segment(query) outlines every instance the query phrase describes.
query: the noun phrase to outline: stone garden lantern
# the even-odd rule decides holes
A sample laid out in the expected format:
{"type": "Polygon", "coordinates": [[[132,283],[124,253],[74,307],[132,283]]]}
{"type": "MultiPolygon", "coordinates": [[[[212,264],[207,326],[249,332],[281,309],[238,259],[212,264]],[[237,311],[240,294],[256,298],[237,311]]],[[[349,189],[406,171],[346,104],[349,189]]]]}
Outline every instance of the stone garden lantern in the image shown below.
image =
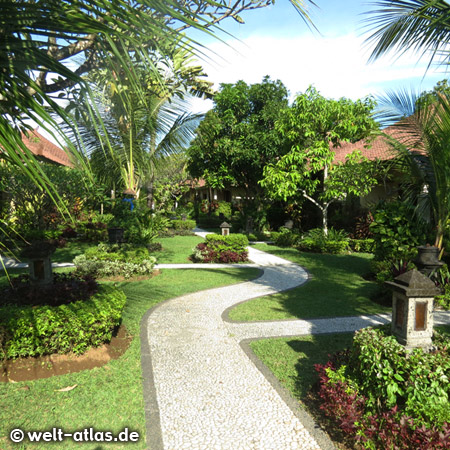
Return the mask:
{"type": "Polygon", "coordinates": [[[393,290],[393,306],[391,330],[392,334],[397,338],[398,342],[410,350],[414,348],[420,348],[429,349],[432,347],[433,321],[433,308],[434,296],[440,294],[439,288],[426,276],[416,270],[411,270],[395,278],[394,281],[386,282],[385,285],[393,290]]]}
{"type": "Polygon", "coordinates": [[[37,242],[25,248],[21,253],[21,256],[29,261],[29,274],[31,283],[36,284],[51,284],[53,280],[53,277],[51,261],[51,256],[55,250],[55,248],[52,244],[45,242],[37,242]]]}
{"type": "Polygon", "coordinates": [[[231,233],[230,232],[231,225],[226,222],[224,222],[220,225],[221,231],[223,236],[227,236],[231,233]]]}

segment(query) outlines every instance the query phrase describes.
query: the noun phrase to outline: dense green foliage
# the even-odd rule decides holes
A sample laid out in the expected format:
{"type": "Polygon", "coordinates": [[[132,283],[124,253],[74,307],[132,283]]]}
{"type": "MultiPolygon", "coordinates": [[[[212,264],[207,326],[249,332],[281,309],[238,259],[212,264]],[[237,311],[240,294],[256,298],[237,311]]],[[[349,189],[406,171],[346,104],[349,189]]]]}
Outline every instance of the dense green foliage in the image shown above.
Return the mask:
{"type": "Polygon", "coordinates": [[[278,80],[273,82],[269,77],[265,77],[261,83],[250,85],[241,80],[234,84],[222,84],[220,91],[214,98],[214,108],[207,114],[197,131],[197,136],[192,143],[188,151],[189,159],[189,169],[193,176],[204,178],[211,187],[238,186],[247,186],[250,195],[256,195],[260,190],[258,182],[262,177],[263,168],[268,163],[274,161],[276,157],[283,153],[283,141],[275,128],[275,122],[278,118],[281,110],[287,106],[287,88],[278,80]]]}
{"type": "Polygon", "coordinates": [[[188,230],[192,231],[196,226],[196,222],[193,220],[172,220],[171,223],[171,227],[175,230],[188,230]]]}
{"type": "Polygon", "coordinates": [[[415,254],[417,245],[426,243],[426,225],[420,222],[417,217],[414,217],[414,210],[409,206],[399,202],[387,202],[379,205],[374,212],[374,219],[370,226],[370,231],[372,232],[375,246],[374,252],[376,260],[382,261],[386,260],[391,261],[398,259],[411,259],[415,254]]]}
{"type": "Polygon", "coordinates": [[[46,306],[19,306],[9,305],[0,308],[0,358],[12,358],[43,355],[55,353],[64,353],[73,352],[79,354],[85,352],[88,348],[98,346],[111,339],[114,328],[119,325],[126,298],[123,292],[112,286],[102,286],[98,293],[88,299],[54,307],[46,306]]]}

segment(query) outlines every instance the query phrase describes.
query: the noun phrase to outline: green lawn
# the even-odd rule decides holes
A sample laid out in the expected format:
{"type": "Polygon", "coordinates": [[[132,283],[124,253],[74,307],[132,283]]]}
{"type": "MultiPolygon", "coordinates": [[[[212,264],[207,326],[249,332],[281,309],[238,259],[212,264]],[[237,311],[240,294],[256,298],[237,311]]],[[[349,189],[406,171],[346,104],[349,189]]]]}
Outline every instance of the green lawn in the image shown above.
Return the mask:
{"type": "Polygon", "coordinates": [[[79,255],[85,252],[88,248],[97,246],[97,244],[90,243],[84,242],[73,241],[69,241],[65,247],[56,249],[52,256],[52,262],[57,263],[72,263],[74,258],[79,255]]]}
{"type": "Polygon", "coordinates": [[[167,264],[170,263],[174,264],[185,263],[189,263],[193,262],[188,259],[193,252],[193,250],[197,244],[204,241],[204,239],[198,236],[176,236],[172,237],[157,238],[154,242],[160,242],[162,246],[162,250],[151,254],[157,259],[157,263],[163,263],[167,264]]]}
{"type": "Polygon", "coordinates": [[[329,355],[349,347],[352,341],[353,333],[335,334],[313,335],[289,338],[264,339],[251,342],[250,346],[255,354],[273,373],[283,386],[289,390],[295,399],[302,401],[317,379],[314,369],[314,364],[325,363],[329,360],[329,355]]]}
{"type": "Polygon", "coordinates": [[[299,264],[308,270],[312,277],[307,283],[297,288],[282,293],[255,299],[241,304],[230,311],[229,317],[236,321],[277,320],[284,319],[347,316],[388,312],[390,308],[383,307],[371,301],[370,297],[376,293],[378,289],[376,283],[364,280],[361,276],[369,272],[369,265],[372,255],[356,253],[349,255],[337,255],[306,253],[302,253],[295,249],[283,248],[265,244],[258,244],[253,247],[276,255],[299,264]]]}
{"type": "MultiPolygon", "coordinates": [[[[98,430],[109,430],[117,432],[125,427],[140,433],[141,439],[133,448],[145,449],[145,423],[140,360],[139,323],[144,313],[155,304],[182,294],[239,282],[257,277],[260,272],[256,269],[235,268],[222,270],[196,270],[194,277],[192,270],[162,270],[160,275],[145,281],[119,284],[127,294],[127,302],[123,315],[123,322],[131,334],[135,336],[129,348],[123,356],[101,368],[40,380],[15,383],[0,383],[0,449],[24,448],[10,443],[6,438],[8,431],[14,428],[22,428],[26,430],[50,430],[54,427],[62,427],[66,432],[92,427],[98,430]],[[56,390],[77,384],[76,388],[68,392],[60,392],[56,390]]],[[[64,448],[84,448],[89,449],[112,448],[117,449],[125,447],[117,444],[107,445],[74,443],[68,440],[64,442],[64,448]]],[[[41,443],[26,447],[35,449],[61,448],[61,444],[41,443]]]]}

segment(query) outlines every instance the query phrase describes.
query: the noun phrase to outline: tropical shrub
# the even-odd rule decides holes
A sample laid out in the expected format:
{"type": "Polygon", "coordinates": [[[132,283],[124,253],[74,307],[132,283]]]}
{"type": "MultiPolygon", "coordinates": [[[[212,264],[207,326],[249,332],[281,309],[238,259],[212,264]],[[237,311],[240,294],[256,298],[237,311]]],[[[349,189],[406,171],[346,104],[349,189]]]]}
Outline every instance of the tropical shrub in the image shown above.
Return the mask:
{"type": "Polygon", "coordinates": [[[374,239],[370,238],[366,238],[364,239],[350,239],[349,241],[349,245],[350,249],[354,252],[368,253],[372,253],[373,252],[375,247],[375,243],[374,239]]]}
{"type": "Polygon", "coordinates": [[[248,254],[247,250],[248,242],[247,236],[240,234],[233,234],[225,236],[214,234],[210,234],[206,236],[206,241],[197,245],[192,256],[192,259],[197,262],[233,263],[243,262],[248,260],[248,254]]]}
{"type": "Polygon", "coordinates": [[[100,242],[107,241],[108,237],[107,224],[104,222],[89,219],[84,221],[79,221],[76,226],[76,233],[79,239],[83,241],[94,242],[100,242]]]}
{"type": "Polygon", "coordinates": [[[298,241],[297,246],[298,250],[320,253],[324,253],[339,254],[348,251],[349,247],[349,239],[347,233],[341,230],[336,230],[330,227],[326,236],[322,228],[317,228],[309,231],[298,241]]]}
{"type": "Polygon", "coordinates": [[[339,356],[325,365],[317,365],[316,369],[319,375],[319,395],[322,401],[321,408],[325,414],[366,448],[373,449],[384,448],[407,449],[425,448],[429,449],[448,448],[450,444],[450,384],[448,378],[450,374],[450,343],[448,338],[438,334],[433,337],[433,342],[436,347],[435,352],[425,353],[420,349],[416,349],[409,353],[389,334],[387,326],[379,329],[369,328],[356,332],[352,348],[343,356],[339,356]]]}
{"type": "Polygon", "coordinates": [[[376,281],[382,286],[386,281],[391,281],[398,276],[408,271],[416,268],[416,265],[408,259],[403,259],[394,259],[386,260],[382,261],[372,260],[370,264],[372,272],[375,276],[376,281]]]}
{"type": "Polygon", "coordinates": [[[416,247],[426,243],[427,229],[426,224],[422,223],[414,214],[412,208],[400,202],[382,202],[376,209],[374,213],[374,219],[370,226],[370,230],[373,234],[373,238],[375,243],[374,254],[375,260],[386,260],[403,259],[412,260],[416,254],[416,247]]]}
{"type": "Polygon", "coordinates": [[[142,247],[134,247],[129,244],[121,245],[117,244],[109,245],[101,243],[95,248],[89,248],[84,254],[77,256],[74,260],[77,274],[93,276],[94,278],[114,276],[122,276],[125,278],[129,278],[135,275],[147,275],[151,274],[156,260],[153,256],[150,256],[148,248],[142,247]]]}
{"type": "Polygon", "coordinates": [[[299,241],[301,237],[299,233],[295,230],[291,230],[282,226],[277,233],[272,232],[271,237],[275,244],[276,245],[282,247],[291,247],[296,246],[299,241]]]}
{"type": "Polygon", "coordinates": [[[126,302],[125,293],[112,286],[101,286],[96,294],[87,299],[73,302],[54,307],[46,305],[36,306],[29,306],[7,305],[0,308],[0,359],[45,355],[55,353],[64,353],[73,352],[80,355],[91,347],[98,346],[111,339],[114,329],[120,324],[122,312],[126,302]]]}

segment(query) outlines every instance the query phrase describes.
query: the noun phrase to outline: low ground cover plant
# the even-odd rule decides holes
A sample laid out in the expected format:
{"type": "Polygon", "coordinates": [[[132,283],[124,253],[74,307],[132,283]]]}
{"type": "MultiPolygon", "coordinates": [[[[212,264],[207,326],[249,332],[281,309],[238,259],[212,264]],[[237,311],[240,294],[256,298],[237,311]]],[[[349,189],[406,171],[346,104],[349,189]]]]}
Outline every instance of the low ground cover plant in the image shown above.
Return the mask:
{"type": "Polygon", "coordinates": [[[355,333],[352,346],[349,350],[338,354],[326,364],[315,365],[319,376],[319,396],[321,400],[321,408],[327,417],[336,422],[345,433],[349,434],[365,448],[372,449],[384,448],[407,449],[442,449],[450,447],[450,404],[449,400],[450,388],[450,340],[436,332],[433,341],[436,351],[426,353],[420,349],[416,349],[409,353],[390,335],[387,327],[376,328],[366,328],[355,333]]]}
{"type": "Polygon", "coordinates": [[[233,263],[244,262],[248,260],[248,253],[247,249],[248,243],[248,237],[242,234],[231,234],[227,236],[224,236],[216,234],[210,234],[206,236],[205,242],[200,243],[194,248],[192,258],[195,262],[216,263],[233,263]]]}
{"type": "Polygon", "coordinates": [[[136,275],[150,275],[156,262],[156,257],[150,256],[148,248],[139,246],[133,246],[129,244],[110,244],[101,243],[96,247],[87,249],[85,253],[76,257],[74,261],[77,273],[83,275],[88,275],[97,278],[121,275],[126,278],[136,275]]]}
{"type": "Polygon", "coordinates": [[[4,359],[52,354],[73,352],[77,354],[81,354],[91,347],[96,347],[111,339],[114,329],[120,324],[122,312],[126,302],[125,293],[113,286],[101,286],[96,293],[88,298],[54,306],[42,304],[37,306],[10,304],[0,307],[0,359],[4,359]]]}

